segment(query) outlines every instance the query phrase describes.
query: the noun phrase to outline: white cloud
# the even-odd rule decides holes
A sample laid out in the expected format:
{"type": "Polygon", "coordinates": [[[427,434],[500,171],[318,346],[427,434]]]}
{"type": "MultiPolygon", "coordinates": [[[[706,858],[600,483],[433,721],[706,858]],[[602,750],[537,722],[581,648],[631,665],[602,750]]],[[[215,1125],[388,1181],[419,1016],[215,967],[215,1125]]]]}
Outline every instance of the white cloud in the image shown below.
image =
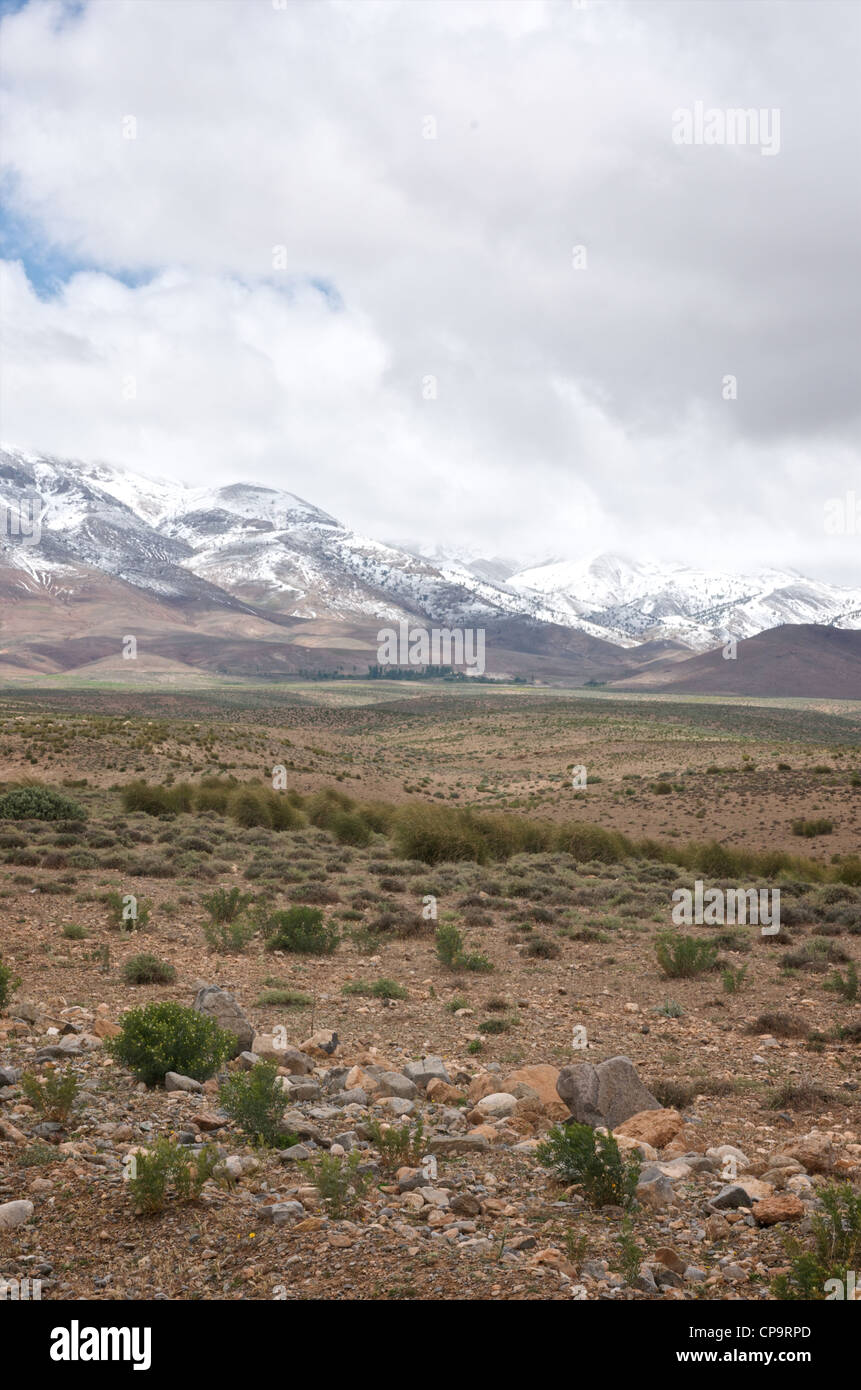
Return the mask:
{"type": "Polygon", "coordinates": [[[567,0],[292,0],[283,11],[266,0],[91,0],[80,18],[34,0],[2,23],[5,149],[13,211],[62,256],[101,269],[75,275],[54,298],[38,298],[14,264],[5,270],[3,433],[13,441],[203,482],[245,477],[284,485],[364,529],[535,556],[614,546],[645,557],[803,565],[849,579],[858,551],[823,534],[822,503],[859,482],[857,344],[861,305],[857,259],[859,100],[848,37],[861,31],[854,5],[720,5],[569,4],[567,0]],[[781,107],[782,153],[673,146],[671,112],[697,100],[720,106],[781,107]],[[726,372],[739,376],[739,400],[723,402],[719,386],[726,372]],[[342,309],[306,283],[310,277],[335,287],[342,309]],[[588,270],[571,269],[572,245],[587,246],[588,270]],[[143,272],[154,277],[133,289],[111,277],[143,272]],[[286,247],[287,271],[273,271],[272,248],[286,247]],[[421,395],[426,375],[438,380],[436,400],[421,395]],[[137,139],[124,139],[125,117],[135,117],[137,139]]]}

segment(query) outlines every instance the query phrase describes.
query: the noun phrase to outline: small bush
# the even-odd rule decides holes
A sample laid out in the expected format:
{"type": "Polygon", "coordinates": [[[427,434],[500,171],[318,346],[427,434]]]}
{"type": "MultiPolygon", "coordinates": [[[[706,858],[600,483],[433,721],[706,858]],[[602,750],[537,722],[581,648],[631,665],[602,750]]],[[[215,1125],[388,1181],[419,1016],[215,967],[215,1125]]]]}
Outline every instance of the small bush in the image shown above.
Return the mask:
{"type": "Polygon", "coordinates": [[[251,894],[243,893],[238,886],[233,886],[229,890],[219,887],[203,897],[201,901],[203,907],[208,913],[213,923],[221,924],[235,921],[246,908],[252,900],[251,894]]]}
{"type": "Polygon", "coordinates": [[[362,981],[353,981],[343,985],[342,994],[353,995],[382,999],[408,999],[408,992],[405,987],[393,980],[386,978],[381,978],[372,982],[362,981]]]}
{"type": "Polygon", "coordinates": [[[296,1142],[296,1137],[283,1129],[282,1122],[287,1100],[275,1062],[262,1061],[249,1071],[234,1074],[220,1087],[219,1104],[252,1143],[277,1148],[286,1148],[296,1142]]]}
{"type": "Polygon", "coordinates": [[[81,924],[70,924],[68,923],[63,925],[62,930],[63,937],[70,940],[81,940],[87,938],[88,934],[87,930],[81,924]]]}
{"type": "Polygon", "coordinates": [[[797,836],[811,838],[832,833],[834,828],[834,822],[826,818],[815,819],[807,819],[799,818],[792,822],[792,833],[797,836]]]}
{"type": "Polygon", "coordinates": [[[493,970],[492,964],[484,955],[465,952],[462,936],[453,923],[442,923],[437,929],[435,936],[435,944],[438,957],[443,964],[453,971],[469,971],[477,973],[487,973],[493,970]]]}
{"type": "Polygon", "coordinates": [[[655,947],[658,962],[665,975],[670,978],[691,978],[715,968],[717,961],[717,948],[714,943],[689,936],[684,936],[672,931],[660,933],[655,947]]]}
{"type": "Polygon", "coordinates": [[[614,1136],[600,1133],[587,1125],[573,1123],[554,1127],[536,1151],[538,1162],[552,1169],[563,1181],[578,1184],[592,1206],[618,1205],[627,1208],[633,1202],[641,1166],[636,1157],[623,1158],[614,1136]]]}
{"type": "Polygon", "coordinates": [[[17,821],[28,820],[81,822],[86,819],[86,813],[82,807],[71,799],[44,787],[33,786],[13,790],[0,797],[0,819],[17,821]]]}
{"type": "Polygon", "coordinates": [[[20,977],[14,976],[10,967],[4,965],[0,957],[0,1009],[4,1008],[15,991],[20,986],[21,982],[20,977]]]}
{"type": "Polygon", "coordinates": [[[42,1077],[30,1072],[25,1072],[20,1079],[21,1088],[28,1102],[44,1119],[63,1124],[72,1112],[78,1091],[78,1083],[75,1074],[70,1071],[53,1071],[46,1071],[42,1077]]]}
{"type": "Polygon", "coordinates": [[[857,1270],[861,1261],[861,1197],[848,1183],[824,1188],[819,1195],[825,1211],[812,1217],[813,1243],[808,1248],[795,1238],[789,1236],[785,1242],[790,1264],[789,1272],[772,1281],[772,1291],[778,1300],[826,1301],[835,1290],[826,1287],[833,1279],[843,1284],[849,1270],[857,1270]]]}
{"type": "Polygon", "coordinates": [[[113,928],[131,931],[145,929],[149,921],[152,903],[147,899],[136,897],[130,894],[123,895],[118,890],[111,890],[103,896],[108,912],[109,925],[113,928]]]}
{"type": "Polygon", "coordinates": [[[245,919],[238,920],[214,921],[203,925],[203,931],[207,944],[211,950],[223,954],[241,954],[256,933],[258,927],[252,922],[245,919]]]}
{"type": "Polygon", "coordinates": [[[136,1078],[151,1086],[161,1083],[169,1070],[202,1081],[213,1075],[234,1050],[236,1043],[234,1035],[223,1030],[209,1017],[190,1008],[171,1001],[162,1001],[128,1011],[121,1017],[122,1034],[106,1042],[107,1050],[119,1061],[130,1068],[136,1078]]]}
{"type": "Polygon", "coordinates": [[[323,914],[320,909],[304,906],[295,906],[285,911],[279,911],[270,915],[263,928],[266,939],[266,950],[279,950],[291,953],[315,955],[329,955],[334,952],[340,940],[338,928],[333,924],[324,922],[323,914]]]}
{"type": "Polygon", "coordinates": [[[316,1162],[310,1161],[299,1165],[309,1181],[316,1189],[329,1217],[334,1220],[350,1217],[357,1209],[371,1180],[371,1174],[358,1172],[362,1162],[361,1154],[355,1149],[344,1158],[322,1152],[316,1162]]]}
{"type": "Polygon", "coordinates": [[[122,970],[122,977],[125,983],[131,985],[162,984],[174,983],[176,976],[176,971],[172,965],[149,953],[142,953],[127,959],[122,970]]]}
{"type": "Polygon", "coordinates": [[[153,1214],[163,1209],[171,1186],[179,1202],[195,1201],[199,1196],[204,1184],[211,1176],[217,1160],[217,1152],[207,1145],[196,1155],[167,1136],[161,1136],[152,1148],[134,1154],[127,1160],[130,1170],[128,1183],[133,1202],[138,1211],[145,1214],[153,1214]]]}
{"type": "Polygon", "coordinates": [[[381,1166],[386,1173],[394,1173],[401,1167],[416,1167],[423,1157],[425,1137],[423,1121],[420,1117],[415,1127],[411,1128],[409,1121],[405,1121],[401,1126],[385,1125],[377,1120],[366,1121],[365,1128],[369,1139],[380,1154],[381,1166]]]}
{"type": "Polygon", "coordinates": [[[859,979],[857,969],[853,961],[849,966],[845,976],[836,970],[823,987],[835,993],[848,1002],[853,1002],[857,1000],[859,995],[859,979]]]}

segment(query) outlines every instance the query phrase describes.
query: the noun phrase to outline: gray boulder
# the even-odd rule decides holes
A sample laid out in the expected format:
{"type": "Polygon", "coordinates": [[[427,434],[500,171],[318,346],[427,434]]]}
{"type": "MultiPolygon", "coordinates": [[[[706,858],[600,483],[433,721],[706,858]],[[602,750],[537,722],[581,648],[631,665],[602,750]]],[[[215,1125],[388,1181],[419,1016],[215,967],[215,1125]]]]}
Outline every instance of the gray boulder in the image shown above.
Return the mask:
{"type": "Polygon", "coordinates": [[[427,1055],[419,1061],[412,1061],[406,1064],[403,1069],[403,1074],[418,1087],[425,1089],[432,1078],[438,1078],[450,1084],[450,1078],[442,1058],[427,1055]]]}
{"type": "Polygon", "coordinates": [[[557,1093],[568,1106],[573,1120],[594,1127],[603,1126],[612,1131],[630,1117],[646,1110],[661,1109],[661,1104],[643,1085],[632,1062],[626,1057],[618,1056],[598,1064],[584,1063],[563,1067],[557,1081],[557,1093]]]}
{"type": "Polygon", "coordinates": [[[243,1052],[250,1050],[255,1034],[254,1028],[244,1015],[238,1003],[233,995],[217,986],[212,985],[201,988],[198,992],[193,1003],[194,1010],[213,1018],[219,1027],[234,1035],[237,1042],[230,1056],[235,1057],[243,1052]]]}

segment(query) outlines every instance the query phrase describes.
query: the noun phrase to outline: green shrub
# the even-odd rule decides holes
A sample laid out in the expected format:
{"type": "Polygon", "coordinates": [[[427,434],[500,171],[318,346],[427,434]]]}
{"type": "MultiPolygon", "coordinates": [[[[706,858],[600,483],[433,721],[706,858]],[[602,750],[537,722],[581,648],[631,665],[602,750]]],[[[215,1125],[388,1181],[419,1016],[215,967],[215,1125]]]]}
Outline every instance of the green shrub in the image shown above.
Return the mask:
{"type": "Polygon", "coordinates": [[[299,1007],[311,1005],[313,1001],[312,997],[294,989],[286,988],[271,988],[263,992],[257,1000],[257,1007],[279,1006],[288,1007],[299,1007]]]}
{"type": "Polygon", "coordinates": [[[267,950],[279,950],[297,954],[328,955],[334,952],[340,940],[339,931],[333,923],[325,923],[321,909],[309,907],[295,906],[285,911],[279,911],[270,915],[263,927],[267,950]]]}
{"type": "Polygon", "coordinates": [[[299,1166],[309,1181],[316,1189],[329,1217],[334,1220],[350,1217],[357,1209],[371,1180],[371,1174],[358,1172],[363,1160],[358,1150],[353,1150],[344,1158],[323,1152],[315,1161],[303,1162],[299,1166]]]}
{"type": "Polygon", "coordinates": [[[395,981],[387,978],[381,978],[371,982],[363,981],[355,981],[349,982],[342,987],[343,994],[382,999],[408,999],[408,990],[395,981]]]}
{"type": "Polygon", "coordinates": [[[31,786],[13,790],[0,797],[0,819],[17,821],[26,820],[56,821],[61,820],[77,822],[86,820],[86,812],[78,803],[48,788],[36,786],[31,786]]]}
{"type": "Polygon", "coordinates": [[[234,1050],[237,1042],[234,1035],[221,1029],[211,1018],[190,1008],[171,1001],[161,1001],[128,1011],[120,1018],[122,1033],[105,1044],[109,1052],[150,1087],[163,1082],[166,1072],[172,1071],[203,1081],[213,1075],[234,1050]]]}
{"type": "Polygon", "coordinates": [[[62,926],[62,934],[64,938],[71,940],[81,940],[87,938],[88,934],[87,930],[81,924],[71,924],[67,923],[62,926]]]}
{"type": "Polygon", "coordinates": [[[795,1237],[787,1237],[785,1243],[790,1265],[789,1273],[776,1277],[772,1284],[772,1291],[778,1300],[825,1301],[834,1291],[825,1288],[830,1280],[845,1282],[848,1271],[857,1271],[861,1265],[861,1197],[849,1183],[825,1187],[819,1194],[824,1210],[812,1218],[813,1242],[808,1248],[795,1237]]]}
{"type": "Polygon", "coordinates": [[[129,958],[123,966],[122,975],[124,982],[130,985],[163,984],[173,983],[176,978],[175,968],[170,964],[149,953],[142,953],[129,958]]]}
{"type": "Polygon", "coordinates": [[[728,966],[722,972],[722,979],[723,987],[726,993],[733,994],[739,993],[743,987],[748,973],[748,966],[742,966],[735,968],[728,966]]]}
{"type": "Polygon", "coordinates": [[[235,1073],[220,1087],[219,1104],[252,1143],[277,1148],[286,1148],[296,1142],[296,1137],[283,1129],[282,1120],[287,1103],[287,1099],[276,1062],[262,1061],[255,1065],[250,1071],[235,1073]]]}
{"type": "Polygon", "coordinates": [[[237,886],[233,886],[228,890],[222,887],[217,888],[202,898],[201,903],[214,923],[221,924],[235,921],[246,908],[252,900],[252,895],[244,892],[237,886]]]}
{"type": "Polygon", "coordinates": [[[834,822],[826,818],[814,819],[805,819],[799,818],[792,822],[792,833],[797,836],[811,838],[832,833],[834,828],[834,822]]]}
{"type": "Polygon", "coordinates": [[[655,949],[659,965],[668,978],[690,978],[714,969],[717,962],[717,948],[713,942],[700,940],[695,937],[681,935],[674,931],[667,931],[659,934],[655,949]]]}
{"type": "Polygon", "coordinates": [[[20,1085],[28,1102],[44,1119],[62,1124],[67,1120],[74,1106],[78,1091],[77,1076],[71,1071],[50,1070],[39,1076],[30,1072],[25,1072],[20,1079],[20,1085]]]}
{"type": "Polygon", "coordinates": [[[579,1185],[592,1206],[618,1205],[627,1208],[633,1201],[641,1166],[635,1157],[624,1158],[614,1137],[610,1134],[599,1133],[587,1125],[572,1123],[553,1127],[545,1140],[537,1148],[536,1155],[540,1163],[552,1169],[563,1181],[579,1185]]]}
{"type": "Polygon", "coordinates": [[[257,927],[254,922],[245,919],[230,921],[214,921],[203,925],[203,931],[207,944],[213,951],[224,954],[241,954],[256,933],[257,927]]]}
{"type": "Polygon", "coordinates": [[[829,980],[825,983],[824,988],[839,995],[848,1002],[853,1002],[858,999],[859,991],[859,979],[857,969],[853,961],[849,966],[845,977],[840,971],[835,971],[829,980]]]}
{"type": "Polygon", "coordinates": [[[145,929],[149,921],[152,904],[148,899],[129,894],[122,895],[118,890],[110,890],[103,897],[108,910],[109,925],[114,928],[129,931],[145,929]]]}
{"type": "Polygon", "coordinates": [[[124,809],[128,812],[141,812],[153,816],[171,816],[192,810],[192,792],[187,783],[169,787],[149,784],[139,779],[126,785],[122,790],[122,800],[124,809]]]}
{"type": "Polygon", "coordinates": [[[407,1119],[401,1126],[386,1125],[375,1119],[366,1121],[364,1127],[371,1142],[380,1154],[381,1166],[386,1173],[394,1173],[401,1167],[416,1167],[423,1157],[425,1140],[423,1120],[419,1118],[414,1130],[407,1119]]]}
{"type": "Polygon", "coordinates": [[[493,970],[493,965],[485,956],[475,953],[465,953],[462,935],[453,923],[441,923],[435,932],[435,943],[437,955],[442,963],[453,971],[468,971],[478,973],[487,973],[493,970]]]}
{"type": "Polygon", "coordinates": [[[195,1155],[167,1136],[161,1136],[151,1148],[132,1155],[126,1160],[129,1190],[135,1206],[140,1213],[153,1214],[164,1208],[171,1185],[177,1199],[183,1203],[198,1199],[205,1182],[211,1177],[217,1160],[217,1152],[208,1145],[195,1155]]]}
{"type": "Polygon", "coordinates": [[[5,966],[0,957],[0,1009],[4,1008],[15,991],[21,985],[21,980],[19,976],[14,976],[10,967],[5,966]]]}
{"type": "Polygon", "coordinates": [[[372,841],[372,829],[359,812],[340,811],[333,815],[328,827],[339,843],[362,847],[367,846],[372,841]]]}

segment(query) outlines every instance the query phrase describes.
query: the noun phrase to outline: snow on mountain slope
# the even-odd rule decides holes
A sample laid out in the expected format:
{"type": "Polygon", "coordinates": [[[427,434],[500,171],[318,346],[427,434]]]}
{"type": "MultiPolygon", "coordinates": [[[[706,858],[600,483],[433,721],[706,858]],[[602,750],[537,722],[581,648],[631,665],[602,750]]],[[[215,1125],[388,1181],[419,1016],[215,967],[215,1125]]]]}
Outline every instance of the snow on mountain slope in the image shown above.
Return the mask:
{"type": "Polygon", "coordinates": [[[861,629],[861,588],[840,588],[787,571],[769,570],[749,575],[705,572],[677,564],[644,563],[609,554],[553,562],[508,573],[508,561],[481,559],[481,551],[450,550],[438,545],[394,546],[354,532],[331,515],[289,491],[246,483],[194,489],[102,463],[90,463],[0,449],[0,516],[34,504],[42,526],[37,545],[20,535],[0,534],[4,591],[76,593],[97,571],[172,603],[196,602],[242,612],[250,605],[283,617],[392,621],[408,615],[443,625],[471,625],[518,617],[571,628],[621,646],[669,638],[701,651],[723,643],[728,633],[742,639],[782,624],[816,624],[861,629]]]}
{"type": "Polygon", "coordinates": [[[729,635],[742,639],[781,624],[811,623],[860,626],[861,589],[842,588],[807,579],[792,571],[766,570],[751,576],[700,571],[685,566],[638,563],[616,556],[603,554],[580,561],[561,561],[519,572],[508,580],[508,586],[526,595],[540,594],[549,606],[564,612],[570,625],[581,626],[585,621],[613,640],[667,638],[683,641],[697,650],[720,644],[729,635]]]}

